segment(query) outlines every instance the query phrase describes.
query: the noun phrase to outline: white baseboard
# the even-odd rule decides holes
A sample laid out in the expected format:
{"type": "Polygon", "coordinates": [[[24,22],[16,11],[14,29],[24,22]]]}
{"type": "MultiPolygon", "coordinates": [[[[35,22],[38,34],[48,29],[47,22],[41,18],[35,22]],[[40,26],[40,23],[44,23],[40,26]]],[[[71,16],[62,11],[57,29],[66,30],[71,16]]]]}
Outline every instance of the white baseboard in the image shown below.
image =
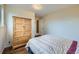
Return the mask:
{"type": "Polygon", "coordinates": [[[0,54],[2,54],[2,53],[4,49],[0,51],[0,54]]]}

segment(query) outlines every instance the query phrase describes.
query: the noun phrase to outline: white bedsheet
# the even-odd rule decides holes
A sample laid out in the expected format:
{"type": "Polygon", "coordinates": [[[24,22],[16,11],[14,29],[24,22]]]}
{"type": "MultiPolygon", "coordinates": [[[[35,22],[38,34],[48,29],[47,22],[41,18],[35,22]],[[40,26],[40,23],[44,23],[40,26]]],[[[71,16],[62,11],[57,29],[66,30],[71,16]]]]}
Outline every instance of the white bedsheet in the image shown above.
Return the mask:
{"type": "MultiPolygon", "coordinates": [[[[49,35],[45,35],[43,36],[42,36],[30,39],[28,43],[25,48],[30,47],[33,52],[33,53],[38,54],[66,54],[66,53],[68,50],[72,42],[72,40],[70,40],[59,37],[49,35]]],[[[79,52],[75,52],[78,53],[79,53],[79,52]]],[[[78,48],[77,50],[79,50],[78,48]]]]}

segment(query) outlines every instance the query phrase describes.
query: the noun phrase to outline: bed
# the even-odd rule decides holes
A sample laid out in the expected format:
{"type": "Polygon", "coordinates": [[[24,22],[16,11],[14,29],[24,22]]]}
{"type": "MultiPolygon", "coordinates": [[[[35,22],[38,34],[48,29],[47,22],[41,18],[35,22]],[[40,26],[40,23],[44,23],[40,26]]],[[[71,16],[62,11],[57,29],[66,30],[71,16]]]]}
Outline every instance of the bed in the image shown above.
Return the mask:
{"type": "Polygon", "coordinates": [[[42,36],[33,38],[29,40],[25,47],[28,51],[28,53],[33,54],[75,54],[79,53],[79,46],[78,41],[71,40],[62,38],[57,36],[48,35],[44,35],[42,36]]]}

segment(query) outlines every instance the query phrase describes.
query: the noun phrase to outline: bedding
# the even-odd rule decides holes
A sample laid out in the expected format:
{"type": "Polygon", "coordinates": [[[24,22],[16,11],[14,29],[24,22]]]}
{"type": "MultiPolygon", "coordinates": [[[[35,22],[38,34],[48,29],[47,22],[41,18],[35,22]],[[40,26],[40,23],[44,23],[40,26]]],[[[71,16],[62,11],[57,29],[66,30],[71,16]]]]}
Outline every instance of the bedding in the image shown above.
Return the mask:
{"type": "Polygon", "coordinates": [[[67,50],[67,54],[74,54],[77,48],[77,41],[73,41],[68,51],[67,50]]]}
{"type": "Polygon", "coordinates": [[[25,45],[26,50],[27,48],[29,52],[29,47],[30,49],[32,52],[32,53],[37,54],[68,54],[79,53],[79,45],[77,41],[70,40],[62,38],[57,36],[47,35],[42,35],[44,36],[37,37],[30,39],[26,46],[25,45]]]}

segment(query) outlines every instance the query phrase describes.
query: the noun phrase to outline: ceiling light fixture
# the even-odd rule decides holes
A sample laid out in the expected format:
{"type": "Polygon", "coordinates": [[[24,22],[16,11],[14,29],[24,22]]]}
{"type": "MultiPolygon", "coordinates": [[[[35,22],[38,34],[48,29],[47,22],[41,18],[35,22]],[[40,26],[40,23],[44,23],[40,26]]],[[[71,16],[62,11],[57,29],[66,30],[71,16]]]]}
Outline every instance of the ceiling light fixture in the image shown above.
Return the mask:
{"type": "Polygon", "coordinates": [[[40,4],[33,4],[32,7],[36,10],[40,10],[44,7],[40,4]]]}

